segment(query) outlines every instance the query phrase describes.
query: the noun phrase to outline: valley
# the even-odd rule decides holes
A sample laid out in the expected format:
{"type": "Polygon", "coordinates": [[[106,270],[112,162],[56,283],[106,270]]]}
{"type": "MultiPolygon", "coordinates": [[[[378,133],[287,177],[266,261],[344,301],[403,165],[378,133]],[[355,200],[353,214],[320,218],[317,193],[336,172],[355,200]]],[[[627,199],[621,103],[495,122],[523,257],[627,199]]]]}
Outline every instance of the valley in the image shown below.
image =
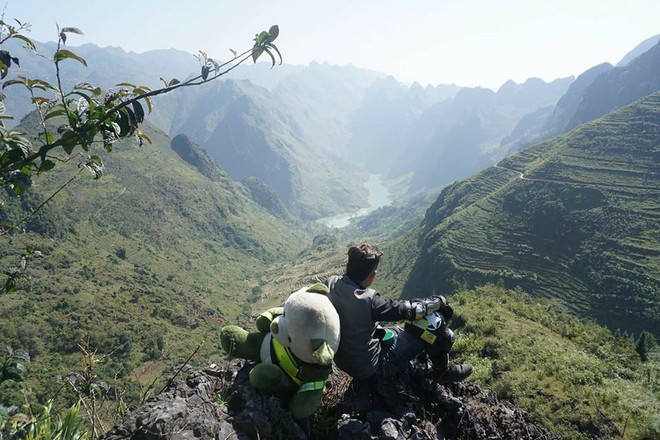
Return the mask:
{"type": "MultiPolygon", "coordinates": [[[[139,129],[152,143],[139,146],[132,135],[104,147],[91,141],[87,149],[62,149],[50,168],[39,169],[29,190],[17,196],[7,184],[0,199],[0,261],[4,275],[0,301],[0,409],[16,411],[25,394],[41,409],[51,399],[62,409],[78,399],[96,399],[92,385],[116,392],[103,394],[107,406],[99,417],[106,425],[120,415],[114,408],[133,408],[158,392],[181,362],[202,366],[229,362],[219,347],[218,330],[229,323],[251,328],[259,312],[282,303],[291,292],[344,270],[346,248],[358,242],[377,243],[385,252],[375,287],[390,299],[445,294],[456,306],[456,358],[476,365],[475,382],[494,391],[497,398],[519,404],[545,426],[567,438],[653,438],[660,433],[660,348],[639,341],[660,338],[660,48],[657,43],[617,66],[597,66],[580,75],[546,82],[534,77],[520,84],[509,80],[496,91],[479,87],[408,85],[386,75],[348,65],[277,66],[273,74],[260,62],[217,82],[160,96],[139,129]],[[3,379],[14,353],[29,353],[25,382],[3,379]],[[87,173],[93,156],[103,172],[93,178],[87,173]],[[85,379],[89,394],[80,393],[85,379]]],[[[170,77],[186,75],[190,60],[177,51],[127,55],[122,49],[87,46],[75,49],[101,67],[66,67],[67,81],[88,80],[110,88],[119,82],[111,74],[118,71],[137,83],[158,81],[150,66],[159,65],[170,77]]],[[[20,118],[11,128],[38,146],[55,133],[66,130],[65,114],[46,119],[24,106],[25,95],[7,88],[7,108],[20,118]]],[[[12,45],[7,47],[22,58],[19,72],[49,79],[46,67],[12,45]]],[[[5,141],[0,164],[17,148],[5,141]]],[[[55,50],[52,44],[38,44],[41,51],[55,50]]]]}
{"type": "Polygon", "coordinates": [[[348,226],[350,221],[366,215],[379,208],[387,206],[392,203],[391,196],[388,189],[383,183],[383,176],[369,175],[365,182],[365,186],[368,193],[367,200],[368,206],[349,213],[343,213],[330,217],[318,219],[317,222],[321,223],[331,228],[340,228],[348,226]]]}

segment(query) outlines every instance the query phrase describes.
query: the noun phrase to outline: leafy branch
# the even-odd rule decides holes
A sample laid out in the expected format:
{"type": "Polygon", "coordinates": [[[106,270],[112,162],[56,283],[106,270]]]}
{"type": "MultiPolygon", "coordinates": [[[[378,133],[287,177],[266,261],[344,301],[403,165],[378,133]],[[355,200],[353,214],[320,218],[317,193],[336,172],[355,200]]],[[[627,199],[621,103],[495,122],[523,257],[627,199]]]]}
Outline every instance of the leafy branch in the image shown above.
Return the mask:
{"type": "MultiPolygon", "coordinates": [[[[154,91],[147,87],[124,82],[117,84],[117,89],[104,91],[88,83],[79,83],[66,93],[62,86],[60,63],[72,60],[87,66],[87,61],[70,50],[63,48],[70,33],[83,34],[78,28],[66,27],[58,30],[58,45],[52,60],[55,67],[57,84],[53,85],[41,79],[32,79],[21,76],[4,82],[2,88],[18,85],[28,89],[32,97],[32,103],[39,114],[42,144],[37,150],[22,134],[5,129],[2,119],[11,118],[7,115],[0,115],[0,186],[10,188],[17,194],[21,194],[32,184],[32,174],[50,171],[55,165],[53,152],[61,148],[66,155],[71,155],[78,146],[86,152],[96,143],[102,143],[107,152],[112,151],[113,143],[134,136],[139,144],[152,141],[139,128],[145,117],[145,105],[149,113],[154,105],[151,98],[185,87],[196,86],[210,82],[226,74],[251,58],[255,63],[264,52],[271,57],[272,67],[276,64],[275,53],[282,60],[281,54],[273,42],[279,34],[278,25],[256,35],[253,47],[239,54],[234,52],[233,58],[220,64],[200,51],[199,59],[201,66],[200,74],[183,82],[176,79],[162,80],[165,86],[154,91]],[[42,92],[53,94],[52,98],[37,95],[42,92]],[[59,122],[54,128],[48,124],[50,120],[59,122]]],[[[85,164],[98,178],[102,176],[103,164],[100,158],[94,154],[85,164]]],[[[11,28],[8,38],[19,38],[27,43],[28,48],[34,49],[35,45],[15,28],[11,28]]],[[[1,64],[7,71],[13,59],[9,54],[9,62],[1,64]]],[[[4,62],[0,51],[0,63],[4,62]]],[[[7,24],[0,22],[0,28],[7,24]]]]}

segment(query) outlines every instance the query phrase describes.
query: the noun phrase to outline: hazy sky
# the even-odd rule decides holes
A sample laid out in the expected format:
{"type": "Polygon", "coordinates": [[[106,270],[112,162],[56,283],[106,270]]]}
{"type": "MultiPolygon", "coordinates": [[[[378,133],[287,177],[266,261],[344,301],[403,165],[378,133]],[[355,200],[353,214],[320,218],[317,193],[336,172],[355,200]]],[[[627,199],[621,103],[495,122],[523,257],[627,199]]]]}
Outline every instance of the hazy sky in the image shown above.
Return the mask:
{"type": "Polygon", "coordinates": [[[240,51],[250,47],[255,33],[276,24],[280,26],[280,36],[276,42],[287,64],[305,64],[314,60],[338,65],[350,64],[391,74],[405,82],[417,81],[423,84],[455,83],[464,86],[482,86],[497,88],[508,79],[521,82],[530,77],[539,77],[547,81],[579,73],[601,62],[616,63],[631,49],[645,39],[660,33],[660,0],[331,0],[327,1],[301,0],[183,0],[0,0],[5,10],[5,21],[14,18],[32,23],[30,37],[38,41],[55,41],[56,24],[81,28],[85,36],[71,36],[69,43],[73,46],[88,43],[104,46],[117,46],[138,52],[159,48],[174,48],[196,53],[200,48],[216,59],[228,58],[230,48],[240,51]]]}

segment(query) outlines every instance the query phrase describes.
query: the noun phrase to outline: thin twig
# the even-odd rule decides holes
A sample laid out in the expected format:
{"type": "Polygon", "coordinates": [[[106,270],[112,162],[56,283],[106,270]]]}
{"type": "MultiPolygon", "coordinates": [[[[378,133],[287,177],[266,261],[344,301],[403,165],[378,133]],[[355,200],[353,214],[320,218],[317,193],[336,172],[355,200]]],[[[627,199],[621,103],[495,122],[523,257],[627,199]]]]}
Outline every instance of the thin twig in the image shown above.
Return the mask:
{"type": "MultiPolygon", "coordinates": [[[[98,128],[104,123],[116,112],[128,106],[137,101],[170,92],[182,87],[201,85],[212,81],[226,74],[248,60],[251,56],[252,49],[248,49],[228,62],[223,64],[223,66],[241,57],[240,61],[231,67],[205,80],[199,75],[186,81],[177,84],[138,95],[124,101],[116,105],[107,111],[104,117],[100,118],[93,124],[78,133],[78,136],[98,128]]],[[[16,170],[34,161],[39,157],[46,154],[55,148],[62,145],[63,139],[60,138],[52,143],[42,146],[39,151],[34,153],[20,161],[10,164],[3,169],[4,172],[16,170]]],[[[68,116],[69,110],[64,97],[62,95],[63,105],[68,116]]],[[[72,129],[74,124],[71,124],[72,129]]]]}
{"type": "Polygon", "coordinates": [[[84,168],[80,168],[80,170],[43,202],[29,214],[10,227],[4,230],[0,231],[0,236],[7,235],[11,231],[17,228],[21,224],[28,220],[34,215],[67,186],[80,175],[84,168]]]}
{"type": "Polygon", "coordinates": [[[164,387],[160,390],[159,394],[163,393],[173,382],[174,380],[178,375],[204,344],[204,340],[202,339],[196,348],[186,360],[177,370],[175,373],[169,380],[164,387]]]}

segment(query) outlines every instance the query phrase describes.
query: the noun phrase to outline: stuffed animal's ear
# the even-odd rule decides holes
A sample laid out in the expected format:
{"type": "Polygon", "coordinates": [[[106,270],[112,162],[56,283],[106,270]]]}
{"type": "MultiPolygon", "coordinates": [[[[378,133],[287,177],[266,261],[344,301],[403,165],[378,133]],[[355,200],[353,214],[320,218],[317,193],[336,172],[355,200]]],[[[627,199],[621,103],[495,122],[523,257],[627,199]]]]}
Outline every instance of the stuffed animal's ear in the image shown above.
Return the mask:
{"type": "Polygon", "coordinates": [[[324,339],[313,339],[311,340],[313,351],[312,355],[319,365],[328,365],[332,362],[335,352],[324,339]]]}
{"type": "Polygon", "coordinates": [[[321,283],[317,283],[313,285],[312,285],[307,288],[307,291],[310,292],[322,294],[327,295],[329,294],[329,289],[325,284],[321,283]]]}
{"type": "Polygon", "coordinates": [[[263,333],[268,333],[270,330],[270,325],[273,320],[278,316],[283,315],[283,307],[276,307],[268,310],[262,313],[257,317],[256,321],[256,325],[258,330],[263,333]]]}

